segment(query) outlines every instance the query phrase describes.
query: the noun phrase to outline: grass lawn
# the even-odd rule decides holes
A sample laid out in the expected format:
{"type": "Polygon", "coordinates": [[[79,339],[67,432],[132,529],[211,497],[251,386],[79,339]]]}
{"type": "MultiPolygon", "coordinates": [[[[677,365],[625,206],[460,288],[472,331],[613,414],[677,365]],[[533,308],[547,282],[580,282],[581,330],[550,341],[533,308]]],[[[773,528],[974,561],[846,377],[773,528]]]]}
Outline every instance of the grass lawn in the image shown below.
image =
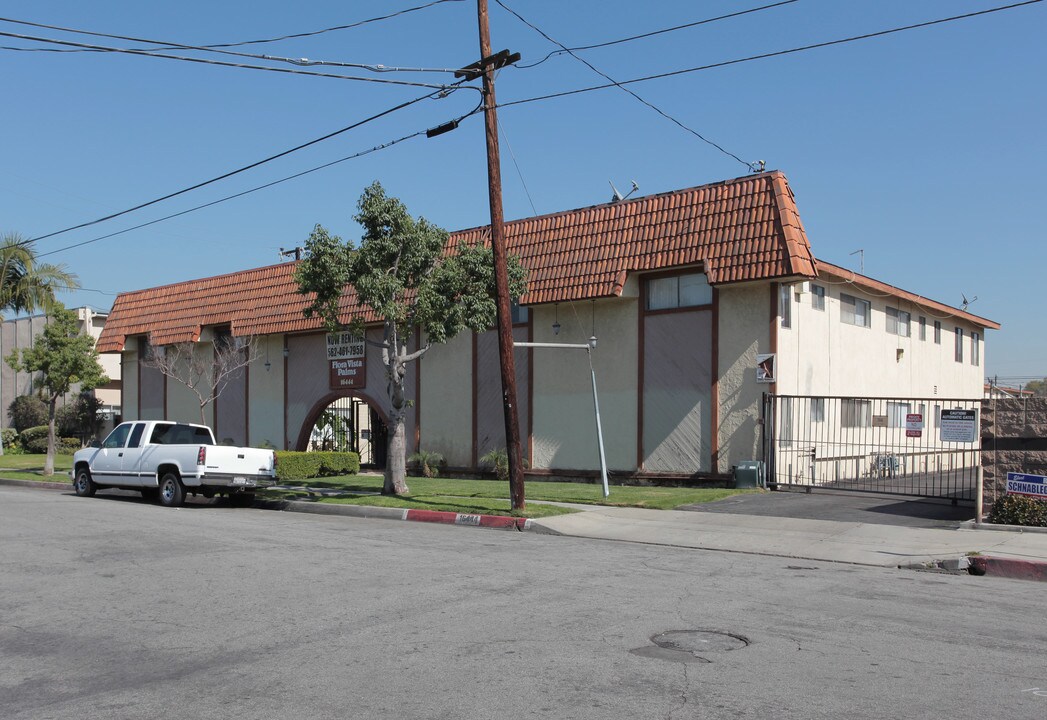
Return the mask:
{"type": "MultiPolygon", "coordinates": [[[[610,497],[604,498],[600,484],[529,481],[525,485],[526,499],[560,502],[658,509],[671,509],[682,505],[709,502],[738,494],[761,491],[718,488],[688,488],[633,486],[610,486],[610,497]]],[[[450,503],[458,507],[485,508],[488,513],[503,505],[491,506],[479,501],[501,500],[507,510],[508,486],[505,482],[486,480],[407,478],[410,494],[403,499],[370,496],[339,500],[330,497],[321,502],[351,502],[355,504],[386,504],[393,507],[428,507],[432,509],[453,509],[433,507],[441,503],[450,503]],[[423,505],[406,505],[405,502],[423,502],[423,505]]],[[[381,490],[383,478],[375,476],[345,476],[313,479],[304,484],[314,488],[336,489],[344,492],[375,493],[381,490]]],[[[528,517],[537,517],[538,507],[547,507],[529,503],[527,510],[528,517]]],[[[456,509],[457,512],[481,512],[480,510],[456,509]]]]}
{"type": "Polygon", "coordinates": [[[68,472],[72,466],[72,455],[60,454],[55,455],[54,470],[54,475],[48,476],[43,476],[43,470],[46,458],[46,454],[4,454],[0,459],[0,478],[41,481],[48,482],[64,482],[69,480],[68,472]]]}

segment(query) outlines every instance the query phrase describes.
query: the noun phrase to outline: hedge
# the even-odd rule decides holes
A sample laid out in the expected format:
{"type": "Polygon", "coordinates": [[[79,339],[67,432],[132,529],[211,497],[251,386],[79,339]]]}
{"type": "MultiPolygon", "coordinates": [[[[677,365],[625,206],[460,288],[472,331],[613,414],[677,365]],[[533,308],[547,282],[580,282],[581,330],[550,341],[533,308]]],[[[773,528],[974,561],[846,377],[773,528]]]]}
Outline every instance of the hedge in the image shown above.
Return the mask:
{"type": "MultiPolygon", "coordinates": [[[[56,453],[71,454],[81,449],[84,446],[79,438],[56,437],[56,453]]],[[[46,434],[41,438],[34,438],[23,444],[27,452],[35,454],[45,454],[47,451],[47,437],[46,434]]]]}
{"type": "Polygon", "coordinates": [[[988,518],[989,523],[1037,527],[1047,527],[1047,501],[1020,495],[1005,495],[994,502],[988,518]]]}
{"type": "Polygon", "coordinates": [[[296,480],[337,475],[347,475],[356,474],[359,470],[359,454],[351,452],[314,452],[276,451],[277,465],[277,476],[279,480],[296,480]]]}

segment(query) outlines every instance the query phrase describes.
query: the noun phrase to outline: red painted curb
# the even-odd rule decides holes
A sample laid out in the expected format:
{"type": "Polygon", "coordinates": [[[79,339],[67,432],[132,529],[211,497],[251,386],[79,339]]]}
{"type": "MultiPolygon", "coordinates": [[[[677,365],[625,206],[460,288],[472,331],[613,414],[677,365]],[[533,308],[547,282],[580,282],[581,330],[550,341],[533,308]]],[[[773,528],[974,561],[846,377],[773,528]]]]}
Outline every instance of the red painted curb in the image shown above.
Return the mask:
{"type": "Polygon", "coordinates": [[[530,519],[505,516],[475,515],[442,511],[407,509],[403,515],[403,520],[495,528],[524,530],[530,528],[530,519]]]}
{"type": "Polygon", "coordinates": [[[969,559],[973,574],[1007,578],[1047,582],[1047,563],[1043,562],[985,556],[974,556],[969,559]]]}

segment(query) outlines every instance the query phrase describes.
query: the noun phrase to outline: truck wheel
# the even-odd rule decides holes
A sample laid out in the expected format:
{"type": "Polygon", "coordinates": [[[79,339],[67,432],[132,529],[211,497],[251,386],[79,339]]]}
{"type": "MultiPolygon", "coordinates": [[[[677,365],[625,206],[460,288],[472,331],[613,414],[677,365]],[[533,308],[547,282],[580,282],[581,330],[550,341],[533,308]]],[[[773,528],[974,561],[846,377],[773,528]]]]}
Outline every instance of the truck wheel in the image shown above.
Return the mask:
{"type": "Polygon", "coordinates": [[[185,497],[185,490],[177,473],[173,472],[166,472],[161,479],[159,487],[159,496],[160,504],[166,507],[179,507],[184,503],[185,497]]]}
{"type": "Polygon", "coordinates": [[[73,483],[75,493],[79,496],[84,497],[89,497],[94,495],[97,490],[97,486],[91,478],[89,470],[85,468],[81,468],[76,472],[73,483]]]}

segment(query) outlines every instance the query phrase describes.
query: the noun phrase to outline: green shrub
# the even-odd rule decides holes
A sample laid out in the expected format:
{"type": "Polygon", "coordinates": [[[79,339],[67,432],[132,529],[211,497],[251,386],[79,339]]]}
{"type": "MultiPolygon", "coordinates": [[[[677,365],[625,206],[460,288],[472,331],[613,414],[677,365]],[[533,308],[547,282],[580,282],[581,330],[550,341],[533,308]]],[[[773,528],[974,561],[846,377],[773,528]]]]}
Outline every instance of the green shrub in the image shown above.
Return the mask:
{"type": "MultiPolygon", "coordinates": [[[[509,465],[507,451],[504,448],[492,450],[479,458],[479,463],[490,467],[494,470],[497,479],[504,482],[509,480],[509,465]]],[[[528,464],[526,459],[522,459],[522,468],[526,469],[528,464]]]]}
{"type": "Polygon", "coordinates": [[[359,457],[357,453],[345,452],[314,452],[276,451],[278,480],[299,480],[324,476],[354,474],[359,471],[359,457]]]}
{"type": "Polygon", "coordinates": [[[18,433],[14,428],[4,428],[0,430],[0,441],[5,452],[16,446],[18,433]]]}
{"type": "Polygon", "coordinates": [[[994,503],[988,517],[989,523],[1038,527],[1047,527],[1047,501],[1020,495],[1005,495],[994,503]]]}
{"type": "Polygon", "coordinates": [[[25,451],[32,453],[46,451],[46,441],[48,433],[48,425],[40,425],[38,426],[30,427],[23,430],[19,433],[18,440],[25,451]],[[32,445],[43,438],[45,450],[41,451],[32,449],[32,445]]]}
{"type": "Polygon", "coordinates": [[[8,407],[8,415],[14,428],[20,433],[27,429],[47,422],[48,416],[47,404],[41,399],[34,395],[23,395],[15,398],[8,407]]]}
{"type": "MultiPolygon", "coordinates": [[[[82,443],[79,438],[58,437],[56,440],[56,453],[71,454],[82,448],[82,443]]],[[[35,454],[45,454],[47,451],[47,444],[48,442],[46,432],[43,437],[35,437],[24,444],[27,452],[35,454]]]]}
{"type": "Polygon", "coordinates": [[[74,437],[62,437],[57,439],[58,443],[57,452],[64,454],[72,454],[84,447],[83,443],[80,438],[74,437]]]}
{"type": "Polygon", "coordinates": [[[423,477],[430,478],[436,477],[439,471],[440,466],[444,463],[444,458],[440,453],[422,450],[418,450],[407,458],[408,462],[415,464],[423,477]]]}

